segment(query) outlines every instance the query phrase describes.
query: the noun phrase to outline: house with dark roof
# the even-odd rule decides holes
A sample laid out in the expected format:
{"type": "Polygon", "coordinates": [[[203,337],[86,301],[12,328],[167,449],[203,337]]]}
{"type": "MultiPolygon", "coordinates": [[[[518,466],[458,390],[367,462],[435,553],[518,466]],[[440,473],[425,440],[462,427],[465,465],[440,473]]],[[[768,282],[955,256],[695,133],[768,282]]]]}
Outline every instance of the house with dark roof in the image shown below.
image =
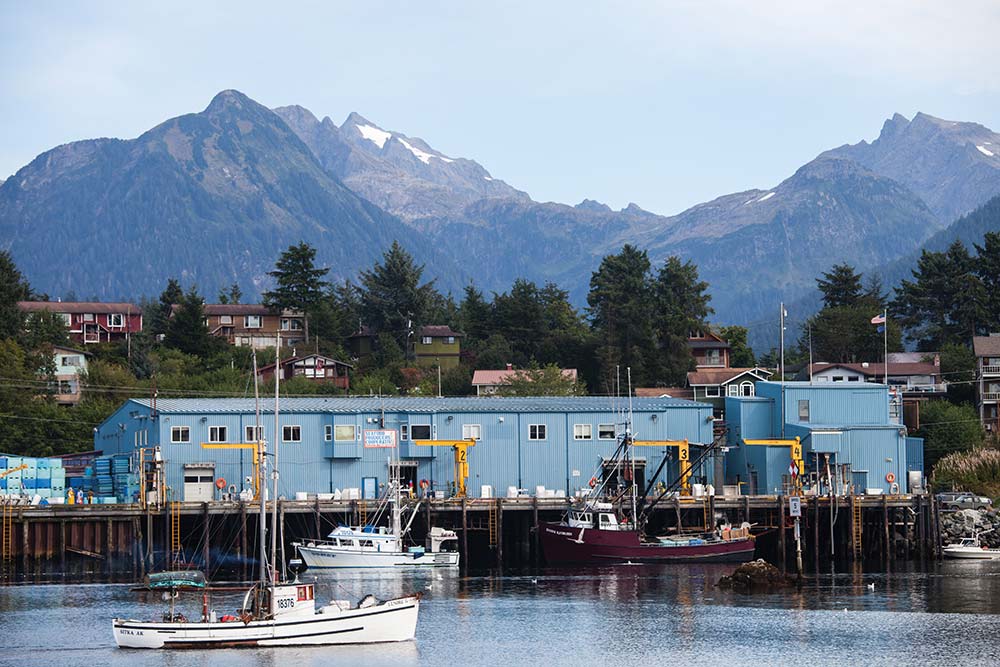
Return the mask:
{"type": "Polygon", "coordinates": [[[690,333],[687,344],[695,360],[696,368],[730,368],[730,344],[717,334],[709,330],[698,330],[690,333]]]}
{"type": "Polygon", "coordinates": [[[832,382],[863,382],[886,383],[893,389],[906,395],[912,394],[927,397],[933,394],[945,394],[948,386],[943,380],[940,367],[940,356],[936,353],[926,353],[918,358],[908,354],[899,361],[890,356],[888,364],[873,362],[847,363],[830,363],[822,362],[814,363],[801,374],[799,379],[811,379],[813,383],[832,382]]]}
{"type": "MultiPolygon", "coordinates": [[[[353,369],[353,365],[315,353],[313,354],[297,355],[280,361],[281,373],[280,377],[282,381],[291,379],[295,377],[301,377],[314,382],[328,384],[345,390],[349,390],[349,371],[353,369]]],[[[258,369],[258,377],[261,382],[269,382],[274,378],[276,364],[272,363],[258,369]]]]}
{"type": "Polygon", "coordinates": [[[60,316],[67,327],[71,340],[79,344],[88,344],[112,342],[125,339],[142,330],[142,312],[139,306],[129,303],[21,301],[17,303],[21,311],[27,313],[50,311],[60,316]]]}
{"type": "Polygon", "coordinates": [[[414,345],[414,357],[417,365],[425,367],[440,367],[445,370],[459,365],[461,349],[460,340],[464,335],[454,331],[447,325],[428,325],[419,327],[414,345]]]}
{"type": "Polygon", "coordinates": [[[687,374],[687,382],[691,390],[691,400],[712,404],[716,419],[725,419],[725,397],[751,397],[755,395],[755,382],[769,380],[774,372],[766,368],[754,367],[752,368],[700,368],[687,374]]]}
{"type": "Polygon", "coordinates": [[[1000,428],[1000,414],[998,414],[998,404],[1000,404],[1000,334],[992,333],[988,336],[977,336],[973,338],[973,350],[976,357],[977,385],[977,403],[982,424],[988,431],[997,432],[1000,428]]]}

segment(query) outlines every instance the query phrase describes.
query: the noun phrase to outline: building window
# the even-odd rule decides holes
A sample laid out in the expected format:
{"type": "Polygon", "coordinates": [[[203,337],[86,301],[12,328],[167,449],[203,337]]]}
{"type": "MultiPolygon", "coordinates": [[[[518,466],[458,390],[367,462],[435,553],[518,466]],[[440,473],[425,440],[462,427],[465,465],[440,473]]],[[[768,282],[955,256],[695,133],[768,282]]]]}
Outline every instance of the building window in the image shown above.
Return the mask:
{"type": "Polygon", "coordinates": [[[843,382],[844,380],[844,376],[832,376],[832,381],[835,382],[843,382]]]}
{"type": "Polygon", "coordinates": [[[256,438],[255,435],[255,425],[249,425],[245,427],[245,433],[244,442],[249,443],[258,442],[263,440],[263,425],[256,426],[256,438]]]}
{"type": "Polygon", "coordinates": [[[755,395],[755,388],[753,383],[749,381],[745,381],[741,383],[741,396],[751,397],[755,395]]]}
{"type": "Polygon", "coordinates": [[[324,430],[324,441],[331,441],[333,437],[333,425],[325,425],[324,430]]]}
{"type": "Polygon", "coordinates": [[[262,317],[258,315],[246,315],[245,318],[245,328],[250,329],[257,329],[261,328],[262,317]]]}
{"type": "Polygon", "coordinates": [[[721,365],[721,355],[720,350],[716,349],[710,349],[706,351],[705,358],[705,365],[721,365]]]}
{"type": "Polygon", "coordinates": [[[614,424],[598,424],[598,440],[614,440],[616,437],[616,430],[614,424]]]}
{"type": "Polygon", "coordinates": [[[108,314],[108,326],[115,328],[120,328],[124,326],[124,314],[108,314]]]}
{"type": "Polygon", "coordinates": [[[704,389],[704,393],[705,397],[720,397],[720,386],[706,386],[704,389]]]}
{"type": "Polygon", "coordinates": [[[447,338],[447,344],[451,345],[455,343],[455,338],[456,337],[450,336],[448,337],[447,338]]]}
{"type": "Polygon", "coordinates": [[[186,426],[175,426],[171,428],[171,443],[190,443],[190,429],[186,426]]]}
{"type": "Polygon", "coordinates": [[[462,429],[462,435],[463,439],[470,439],[481,440],[481,425],[477,424],[463,424],[462,429]]]}
{"type": "Polygon", "coordinates": [[[592,424],[575,424],[573,436],[575,440],[588,440],[592,439],[592,424]]]}
{"type": "Polygon", "coordinates": [[[82,366],[81,357],[77,355],[72,356],[64,356],[62,359],[62,363],[61,365],[69,367],[78,367],[82,366]]]}
{"type": "Polygon", "coordinates": [[[225,443],[227,440],[227,426],[210,426],[209,431],[209,442],[214,443],[225,443]]]}
{"type": "Polygon", "coordinates": [[[83,314],[83,321],[88,322],[93,322],[94,320],[94,314],[92,313],[87,313],[83,314]]]}
{"type": "Polygon", "coordinates": [[[413,440],[426,440],[431,438],[431,425],[415,425],[417,424],[409,426],[410,436],[413,440]]]}
{"type": "Polygon", "coordinates": [[[852,382],[856,382],[860,379],[856,376],[852,376],[847,378],[847,381],[852,382]]]}
{"type": "Polygon", "coordinates": [[[432,337],[428,336],[424,336],[421,340],[421,344],[428,345],[432,344],[432,337]]]}
{"type": "Polygon", "coordinates": [[[65,325],[69,328],[72,324],[72,318],[71,314],[67,313],[57,313],[58,317],[60,317],[65,325]]]}
{"type": "Polygon", "coordinates": [[[740,396],[740,390],[739,385],[735,384],[727,385],[726,392],[727,396],[736,397],[740,396]]]}
{"type": "Polygon", "coordinates": [[[409,430],[407,423],[401,423],[399,429],[399,434],[401,443],[408,440],[409,430]]]}
{"type": "Polygon", "coordinates": [[[301,442],[301,427],[298,425],[287,425],[282,427],[282,442],[301,442]]]}
{"type": "Polygon", "coordinates": [[[529,440],[546,440],[546,424],[529,424],[529,440]]]}
{"type": "Polygon", "coordinates": [[[292,318],[282,318],[280,321],[280,326],[282,330],[286,331],[290,330],[299,331],[303,329],[303,325],[301,320],[292,318]]]}
{"type": "Polygon", "coordinates": [[[233,320],[231,315],[223,315],[219,317],[220,324],[225,325],[232,325],[233,320]]]}
{"type": "Polygon", "coordinates": [[[809,400],[798,400],[798,417],[799,421],[804,422],[809,422],[810,416],[809,400]]]}
{"type": "Polygon", "coordinates": [[[354,425],[335,425],[335,434],[334,436],[336,441],[355,441],[355,434],[356,430],[354,425]]]}

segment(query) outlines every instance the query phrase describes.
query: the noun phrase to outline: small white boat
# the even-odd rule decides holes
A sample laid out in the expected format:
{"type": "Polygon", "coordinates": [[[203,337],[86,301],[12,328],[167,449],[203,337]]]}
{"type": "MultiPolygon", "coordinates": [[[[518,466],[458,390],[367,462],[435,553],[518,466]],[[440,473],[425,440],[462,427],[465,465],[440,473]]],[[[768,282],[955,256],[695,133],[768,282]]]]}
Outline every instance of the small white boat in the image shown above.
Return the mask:
{"type": "Polygon", "coordinates": [[[419,609],[419,594],[385,601],[367,595],[357,606],[345,601],[334,601],[318,609],[315,604],[313,583],[253,587],[246,594],[243,607],[234,614],[216,618],[214,613],[192,622],[172,611],[162,621],[146,622],[136,620],[114,619],[113,630],[116,643],[120,648],[175,649],[313,645],[359,644],[408,641],[414,639],[419,609]]]}
{"type": "Polygon", "coordinates": [[[384,527],[367,526],[361,527],[342,527],[337,528],[328,535],[328,539],[303,543],[293,543],[306,566],[310,568],[443,567],[453,567],[459,565],[459,552],[442,550],[443,543],[458,540],[454,531],[433,527],[429,533],[426,547],[416,546],[405,548],[400,538],[384,527]]]}
{"type": "Polygon", "coordinates": [[[963,538],[960,542],[947,545],[942,550],[945,557],[959,559],[991,560],[1000,558],[1000,549],[993,548],[989,548],[982,546],[977,534],[976,536],[963,538]]]}

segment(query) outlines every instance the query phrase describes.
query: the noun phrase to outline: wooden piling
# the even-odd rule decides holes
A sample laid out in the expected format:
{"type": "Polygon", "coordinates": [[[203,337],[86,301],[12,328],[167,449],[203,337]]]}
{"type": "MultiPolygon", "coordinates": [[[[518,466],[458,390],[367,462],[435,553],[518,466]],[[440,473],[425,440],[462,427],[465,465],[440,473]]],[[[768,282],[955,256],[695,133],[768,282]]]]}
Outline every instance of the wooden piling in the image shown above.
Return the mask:
{"type": "Polygon", "coordinates": [[[26,575],[29,571],[30,534],[30,522],[22,516],[22,563],[23,571],[26,575]]]}
{"type": "Polygon", "coordinates": [[[892,549],[889,519],[889,513],[887,497],[882,494],[883,532],[883,546],[884,550],[883,557],[883,562],[887,563],[892,557],[893,547],[892,549]]]}
{"type": "Polygon", "coordinates": [[[781,561],[781,568],[782,572],[786,572],[786,542],[785,507],[786,500],[784,494],[779,497],[779,513],[780,539],[781,561]]]}
{"type": "Polygon", "coordinates": [[[206,576],[210,576],[210,523],[209,506],[208,502],[203,502],[203,518],[202,545],[202,557],[206,576]]]}
{"type": "Polygon", "coordinates": [[[538,498],[533,496],[532,503],[532,515],[533,527],[532,545],[533,559],[536,566],[540,563],[540,534],[538,506],[538,498]]]}
{"type": "Polygon", "coordinates": [[[820,500],[818,495],[814,495],[812,499],[813,503],[813,549],[814,571],[818,573],[819,568],[820,534],[819,528],[820,520],[820,500]]]}
{"type": "Polygon", "coordinates": [[[498,570],[502,570],[503,564],[503,504],[502,499],[498,498],[495,501],[497,505],[497,523],[496,528],[497,532],[496,539],[496,565],[498,570]]]}
{"type": "Polygon", "coordinates": [[[467,498],[463,497],[461,501],[462,540],[462,549],[461,560],[467,570],[468,568],[468,533],[467,510],[467,498]]]}
{"type": "Polygon", "coordinates": [[[67,522],[63,519],[60,523],[60,569],[65,576],[67,569],[67,522]]]}
{"type": "Polygon", "coordinates": [[[314,515],[314,519],[315,539],[323,539],[321,524],[321,520],[320,503],[318,496],[315,501],[314,515]]]}
{"type": "Polygon", "coordinates": [[[241,520],[240,529],[239,556],[241,571],[241,581],[247,581],[248,575],[247,533],[247,507],[246,502],[241,500],[240,505],[241,520]]]}
{"type": "Polygon", "coordinates": [[[105,547],[105,570],[107,574],[111,574],[113,570],[114,536],[114,524],[112,519],[108,518],[106,522],[105,547]]]}

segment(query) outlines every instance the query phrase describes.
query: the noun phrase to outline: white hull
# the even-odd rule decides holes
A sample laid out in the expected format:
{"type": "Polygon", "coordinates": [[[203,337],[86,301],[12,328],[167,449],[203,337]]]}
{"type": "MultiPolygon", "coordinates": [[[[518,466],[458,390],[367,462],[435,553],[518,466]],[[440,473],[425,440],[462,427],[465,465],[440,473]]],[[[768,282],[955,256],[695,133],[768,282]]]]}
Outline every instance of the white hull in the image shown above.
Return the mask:
{"type": "Polygon", "coordinates": [[[414,553],[363,551],[359,552],[349,549],[325,546],[317,546],[313,547],[299,546],[298,551],[307,567],[315,569],[334,568],[391,568],[422,567],[449,567],[458,566],[460,554],[456,552],[414,553]]]}
{"type": "Polygon", "coordinates": [[[414,639],[419,607],[419,597],[412,596],[388,601],[371,607],[339,611],[328,607],[315,614],[252,622],[178,623],[148,622],[117,619],[113,621],[114,638],[118,646],[124,648],[200,648],[355,644],[398,642],[414,639]]]}
{"type": "Polygon", "coordinates": [[[944,547],[943,552],[944,556],[949,558],[958,559],[987,560],[1000,559],[1000,550],[991,549],[989,550],[973,547],[944,547]]]}

